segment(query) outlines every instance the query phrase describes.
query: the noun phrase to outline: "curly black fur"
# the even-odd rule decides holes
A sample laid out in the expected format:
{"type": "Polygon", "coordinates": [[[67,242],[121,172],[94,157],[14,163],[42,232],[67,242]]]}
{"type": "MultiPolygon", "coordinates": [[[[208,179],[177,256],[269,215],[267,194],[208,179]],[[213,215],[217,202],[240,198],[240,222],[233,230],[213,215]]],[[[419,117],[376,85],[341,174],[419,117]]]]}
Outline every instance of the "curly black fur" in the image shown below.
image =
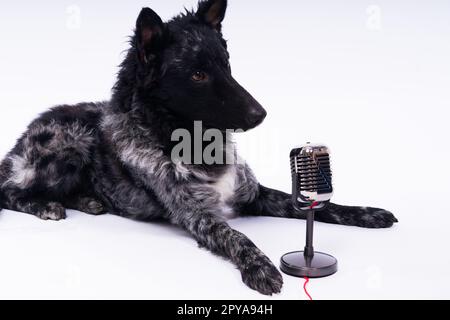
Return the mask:
{"type": "MultiPolygon", "coordinates": [[[[227,1],[223,0],[201,1],[197,12],[185,12],[165,24],[152,9],[144,8],[138,19],[129,51],[121,67],[111,100],[103,103],[84,103],[72,106],[60,106],[50,110],[31,123],[26,131],[0,165],[0,203],[2,207],[31,214],[44,219],[58,220],[65,218],[65,208],[81,210],[91,214],[110,213],[140,220],[164,218],[186,230],[204,247],[231,260],[241,272],[243,281],[250,287],[264,294],[272,294],[281,291],[282,278],[276,267],[246,236],[230,227],[225,220],[240,215],[261,215],[304,219],[303,215],[292,208],[290,195],[260,186],[246,163],[206,165],[194,165],[174,163],[171,158],[172,147],[171,134],[177,127],[192,131],[193,120],[202,120],[206,127],[222,130],[239,128],[248,130],[260,124],[266,116],[266,112],[251,95],[231,77],[227,47],[221,32],[227,1]]],[[[324,222],[375,228],[390,227],[396,220],[390,212],[380,209],[332,205],[317,214],[317,219],[324,222]]],[[[231,136],[226,135],[226,143],[231,144],[231,136]]]]}

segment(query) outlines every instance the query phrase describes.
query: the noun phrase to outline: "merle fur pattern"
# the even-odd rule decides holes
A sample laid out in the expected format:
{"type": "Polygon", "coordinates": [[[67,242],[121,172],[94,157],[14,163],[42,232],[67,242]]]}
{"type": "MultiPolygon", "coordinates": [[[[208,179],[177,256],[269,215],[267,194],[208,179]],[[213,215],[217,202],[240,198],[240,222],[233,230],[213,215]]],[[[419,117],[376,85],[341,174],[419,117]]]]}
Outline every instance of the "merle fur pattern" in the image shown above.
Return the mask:
{"type": "MultiPolygon", "coordinates": [[[[57,220],[64,219],[66,207],[94,214],[110,213],[139,220],[165,219],[187,231],[202,246],[231,260],[241,272],[243,281],[251,288],[268,295],[280,292],[283,282],[281,274],[269,259],[243,234],[231,228],[227,223],[227,219],[238,216],[249,215],[304,219],[304,213],[294,210],[289,194],[267,188],[259,184],[249,167],[241,162],[235,165],[189,165],[172,162],[170,155],[173,144],[170,137],[174,129],[181,128],[192,130],[193,120],[201,120],[209,128],[249,130],[260,124],[267,114],[254,98],[232,78],[226,42],[222,37],[221,28],[227,5],[227,0],[200,1],[198,10],[184,13],[165,23],[149,8],[144,8],[138,18],[130,49],[121,67],[111,100],[107,102],[58,106],[43,114],[31,124],[0,165],[0,203],[3,208],[28,213],[43,219],[57,220]]],[[[391,227],[397,220],[390,212],[380,209],[361,207],[349,207],[331,204],[326,209],[317,213],[316,219],[323,222],[371,228],[391,227]]],[[[227,137],[227,143],[231,143],[231,137],[227,137]]]]}

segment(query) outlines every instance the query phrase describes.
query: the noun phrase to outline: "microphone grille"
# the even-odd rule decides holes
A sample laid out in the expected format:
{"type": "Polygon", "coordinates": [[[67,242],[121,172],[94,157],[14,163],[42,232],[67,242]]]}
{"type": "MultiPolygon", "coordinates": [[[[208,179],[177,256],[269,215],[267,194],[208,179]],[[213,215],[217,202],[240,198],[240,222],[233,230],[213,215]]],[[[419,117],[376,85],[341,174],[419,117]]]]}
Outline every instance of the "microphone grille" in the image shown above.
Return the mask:
{"type": "Polygon", "coordinates": [[[311,201],[325,201],[330,200],[333,192],[332,181],[332,173],[330,163],[329,149],[325,146],[321,145],[315,145],[307,144],[306,146],[292,150],[290,160],[292,174],[297,195],[300,201],[308,202],[311,201]]]}

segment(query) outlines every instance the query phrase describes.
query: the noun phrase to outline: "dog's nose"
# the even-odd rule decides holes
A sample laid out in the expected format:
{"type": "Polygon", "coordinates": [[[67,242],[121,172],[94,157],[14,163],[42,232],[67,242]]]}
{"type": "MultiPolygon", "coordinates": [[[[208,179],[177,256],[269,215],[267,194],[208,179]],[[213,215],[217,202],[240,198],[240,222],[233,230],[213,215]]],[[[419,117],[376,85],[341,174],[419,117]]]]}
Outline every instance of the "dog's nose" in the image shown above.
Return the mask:
{"type": "Polygon", "coordinates": [[[267,112],[262,108],[257,108],[250,110],[248,117],[247,116],[248,121],[251,126],[255,127],[259,125],[263,122],[267,115],[267,112]]]}

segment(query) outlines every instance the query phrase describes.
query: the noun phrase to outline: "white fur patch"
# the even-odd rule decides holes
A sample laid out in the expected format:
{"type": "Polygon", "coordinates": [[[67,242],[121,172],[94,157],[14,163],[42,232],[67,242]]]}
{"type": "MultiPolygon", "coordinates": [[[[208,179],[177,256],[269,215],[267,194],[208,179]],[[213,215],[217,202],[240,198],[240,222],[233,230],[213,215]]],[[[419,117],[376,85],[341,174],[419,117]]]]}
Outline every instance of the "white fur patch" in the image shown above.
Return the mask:
{"type": "Polygon", "coordinates": [[[150,174],[154,174],[158,175],[164,168],[166,166],[172,163],[168,161],[163,161],[164,158],[162,152],[163,151],[150,149],[137,148],[134,142],[131,142],[129,145],[125,146],[122,144],[118,144],[120,152],[120,157],[123,162],[128,163],[140,169],[145,171],[150,174]]]}
{"type": "Polygon", "coordinates": [[[220,194],[221,208],[222,210],[221,215],[228,219],[233,217],[234,213],[232,209],[227,203],[230,198],[234,195],[236,184],[236,180],[237,174],[235,166],[230,166],[227,172],[215,183],[212,186],[216,192],[220,194]]]}
{"type": "Polygon", "coordinates": [[[181,162],[176,162],[175,165],[175,173],[178,179],[187,179],[190,173],[189,169],[184,166],[181,162]]]}
{"type": "Polygon", "coordinates": [[[229,170],[215,183],[214,182],[213,186],[216,192],[218,192],[221,196],[221,201],[226,202],[234,193],[236,181],[236,170],[234,166],[231,166],[229,170]]]}
{"type": "Polygon", "coordinates": [[[35,177],[36,173],[35,169],[29,165],[26,159],[18,155],[14,155],[10,157],[12,165],[11,171],[11,175],[6,184],[10,183],[15,185],[21,188],[25,188],[32,182],[35,177]]]}

